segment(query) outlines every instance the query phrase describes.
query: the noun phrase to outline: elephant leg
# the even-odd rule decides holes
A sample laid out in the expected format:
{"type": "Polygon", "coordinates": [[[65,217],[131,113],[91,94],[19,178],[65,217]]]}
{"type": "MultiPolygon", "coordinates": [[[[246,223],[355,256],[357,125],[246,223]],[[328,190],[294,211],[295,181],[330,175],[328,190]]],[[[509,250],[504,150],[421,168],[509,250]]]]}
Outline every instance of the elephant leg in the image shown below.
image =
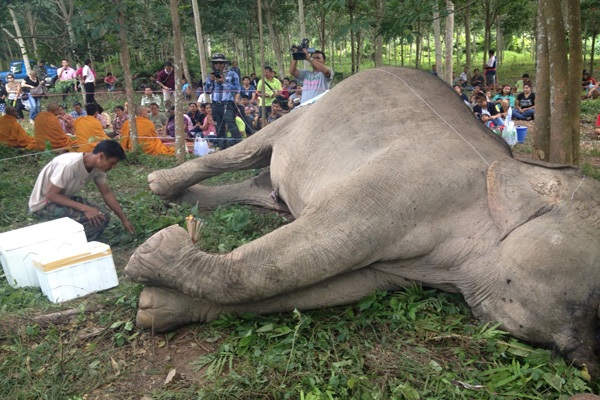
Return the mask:
{"type": "Polygon", "coordinates": [[[262,173],[243,182],[228,185],[212,187],[198,184],[188,188],[182,194],[178,201],[182,203],[193,204],[197,204],[200,209],[213,209],[224,204],[242,204],[256,206],[277,211],[289,213],[290,212],[286,204],[273,195],[273,190],[270,177],[270,171],[264,171],[262,173]]]}
{"type": "Polygon", "coordinates": [[[227,254],[208,254],[193,246],[187,232],[177,225],[166,228],[155,234],[137,249],[130,259],[124,271],[133,280],[152,286],[165,286],[214,303],[224,305],[258,301],[309,286],[347,272],[365,267],[377,262],[380,256],[373,248],[369,238],[375,238],[379,227],[375,221],[359,221],[360,225],[343,214],[332,213],[340,217],[333,217],[312,212],[310,216],[305,215],[291,223],[280,228],[227,254]]]}
{"type": "Polygon", "coordinates": [[[149,188],[157,195],[165,199],[178,198],[183,190],[208,178],[230,171],[267,167],[270,163],[272,145],[270,136],[264,135],[255,135],[223,151],[188,161],[174,168],[155,171],[148,175],[149,188]]]}
{"type": "Polygon", "coordinates": [[[314,285],[268,299],[260,301],[225,306],[212,303],[167,288],[150,286],[145,287],[140,296],[139,305],[136,321],[138,327],[159,332],[169,331],[194,322],[210,322],[223,313],[238,314],[249,313],[264,314],[283,312],[289,312],[295,309],[306,310],[352,304],[369,295],[377,289],[389,290],[410,285],[410,282],[389,274],[370,268],[365,268],[357,271],[353,271],[314,285]]]}

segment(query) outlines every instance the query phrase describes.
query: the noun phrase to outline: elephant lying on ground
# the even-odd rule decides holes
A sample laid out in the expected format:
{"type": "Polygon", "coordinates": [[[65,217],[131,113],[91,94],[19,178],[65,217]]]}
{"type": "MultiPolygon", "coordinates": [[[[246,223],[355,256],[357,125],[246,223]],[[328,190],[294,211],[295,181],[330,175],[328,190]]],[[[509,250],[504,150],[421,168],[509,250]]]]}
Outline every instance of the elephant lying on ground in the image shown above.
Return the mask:
{"type": "Polygon", "coordinates": [[[328,307],[353,303],[377,289],[395,289],[416,283],[462,294],[479,319],[496,321],[515,337],[547,346],[555,346],[567,358],[595,372],[600,298],[600,183],[571,167],[552,168],[515,161],[508,146],[476,120],[458,96],[438,78],[417,70],[393,68],[367,70],[343,81],[316,103],[292,112],[234,147],[149,175],[151,191],[164,198],[209,207],[234,202],[290,211],[295,221],[227,254],[207,254],[193,246],[185,230],[174,225],[155,234],[135,252],[124,271],[131,278],[147,285],[140,297],[137,324],[163,332],[188,323],[213,320],[221,313],[264,313],[328,307]],[[267,167],[271,169],[243,183],[220,187],[205,187],[197,183],[226,171],[267,167]]]}

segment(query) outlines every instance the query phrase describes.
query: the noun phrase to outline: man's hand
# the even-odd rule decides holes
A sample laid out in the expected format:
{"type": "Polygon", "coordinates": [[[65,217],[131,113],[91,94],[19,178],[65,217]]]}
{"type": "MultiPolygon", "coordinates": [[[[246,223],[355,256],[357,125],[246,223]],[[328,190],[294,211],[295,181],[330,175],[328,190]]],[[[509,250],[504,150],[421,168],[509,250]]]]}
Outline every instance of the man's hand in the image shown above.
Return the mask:
{"type": "Polygon", "coordinates": [[[106,218],[104,214],[99,210],[95,208],[91,207],[88,207],[83,211],[85,216],[90,222],[93,226],[101,225],[103,221],[106,221],[106,218]]]}
{"type": "Polygon", "coordinates": [[[124,227],[130,234],[135,235],[135,229],[133,225],[129,220],[125,219],[121,221],[124,227]]]}

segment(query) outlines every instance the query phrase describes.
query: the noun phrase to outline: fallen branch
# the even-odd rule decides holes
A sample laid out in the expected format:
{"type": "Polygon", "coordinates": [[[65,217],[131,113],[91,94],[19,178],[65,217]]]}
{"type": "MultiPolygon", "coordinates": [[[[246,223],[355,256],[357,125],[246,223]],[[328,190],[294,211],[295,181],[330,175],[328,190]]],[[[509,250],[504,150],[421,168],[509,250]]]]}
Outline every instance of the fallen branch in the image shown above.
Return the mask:
{"type": "Polygon", "coordinates": [[[78,308],[74,308],[52,313],[33,317],[31,319],[37,323],[41,326],[51,325],[58,325],[67,324],[71,322],[74,318],[82,313],[85,314],[90,314],[100,310],[105,307],[102,305],[93,305],[82,310],[78,308]]]}

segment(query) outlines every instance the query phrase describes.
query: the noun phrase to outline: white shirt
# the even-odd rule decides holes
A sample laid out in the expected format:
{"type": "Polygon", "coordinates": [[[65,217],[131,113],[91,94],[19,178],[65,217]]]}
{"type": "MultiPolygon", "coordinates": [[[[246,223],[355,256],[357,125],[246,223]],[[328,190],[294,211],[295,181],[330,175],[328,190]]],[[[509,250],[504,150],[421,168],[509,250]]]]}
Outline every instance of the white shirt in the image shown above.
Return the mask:
{"type": "Polygon", "coordinates": [[[95,82],[95,77],[92,71],[88,65],[83,66],[82,75],[83,76],[85,77],[84,83],[91,83],[95,82]]]}

